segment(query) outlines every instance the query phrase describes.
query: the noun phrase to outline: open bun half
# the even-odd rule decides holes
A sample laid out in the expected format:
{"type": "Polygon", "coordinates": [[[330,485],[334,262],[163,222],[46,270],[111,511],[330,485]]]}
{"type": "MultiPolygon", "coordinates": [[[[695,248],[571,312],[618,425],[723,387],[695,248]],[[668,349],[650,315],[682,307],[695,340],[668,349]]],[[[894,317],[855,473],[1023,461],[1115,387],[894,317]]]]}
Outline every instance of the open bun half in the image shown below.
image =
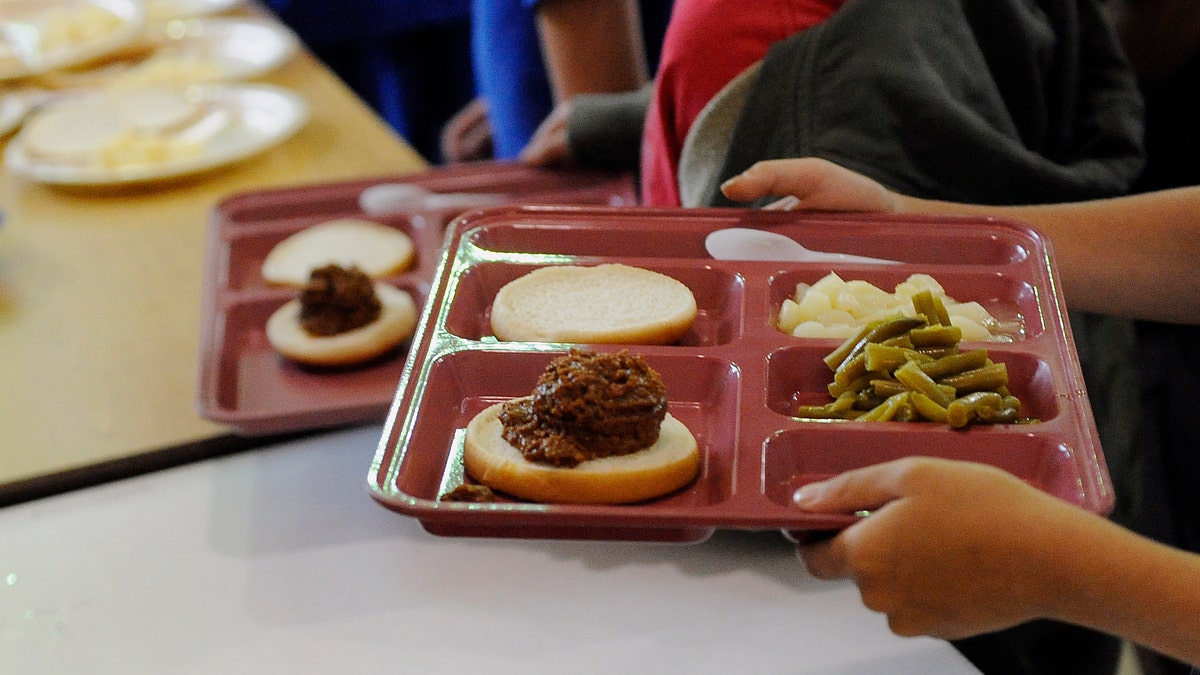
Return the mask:
{"type": "Polygon", "coordinates": [[[262,276],[269,283],[299,287],[306,285],[312,271],[330,264],[335,264],[345,268],[356,267],[375,280],[408,269],[414,257],[413,241],[402,231],[376,222],[353,218],[339,218],[314,225],[291,235],[274,246],[263,261],[262,276]]]}
{"type": "Polygon", "coordinates": [[[675,343],[689,331],[697,316],[696,300],[690,289],[680,281],[658,272],[620,264],[611,263],[592,266],[561,265],[539,268],[504,285],[494,299],[490,318],[492,329],[498,339],[509,341],[538,341],[607,344],[634,344],[655,345],[675,343]]]}
{"type": "Polygon", "coordinates": [[[409,293],[378,281],[373,287],[382,304],[382,311],[375,321],[350,331],[328,336],[314,336],[305,331],[299,320],[301,304],[298,298],[290,301],[275,311],[269,318],[266,325],[266,336],[273,348],[284,356],[298,362],[318,366],[343,366],[365,362],[384,354],[412,336],[419,316],[416,305],[409,293]]]}
{"type": "Polygon", "coordinates": [[[531,462],[525,459],[517,449],[502,438],[503,425],[499,419],[502,404],[495,404],[480,412],[468,423],[464,448],[464,463],[467,473],[478,482],[501,492],[520,498],[543,503],[609,504],[640,502],[665,495],[686,485],[695,479],[700,469],[700,457],[697,442],[688,428],[669,414],[662,423],[658,440],[654,445],[633,453],[590,460],[569,468],[531,462]]]}

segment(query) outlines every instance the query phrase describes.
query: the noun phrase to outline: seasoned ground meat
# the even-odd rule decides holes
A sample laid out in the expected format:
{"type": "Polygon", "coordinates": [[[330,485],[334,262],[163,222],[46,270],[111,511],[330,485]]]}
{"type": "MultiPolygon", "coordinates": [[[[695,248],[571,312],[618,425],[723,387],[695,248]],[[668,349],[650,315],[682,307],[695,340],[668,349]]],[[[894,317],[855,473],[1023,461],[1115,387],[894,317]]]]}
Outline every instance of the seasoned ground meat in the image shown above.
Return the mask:
{"type": "Polygon", "coordinates": [[[593,458],[632,453],[654,444],[667,411],[666,389],[659,374],[647,365],[641,357],[627,352],[599,354],[573,348],[568,355],[553,360],[539,379],[532,396],[505,403],[500,414],[504,439],[521,451],[527,460],[568,467],[593,458]]]}
{"type": "Polygon", "coordinates": [[[301,304],[299,320],[302,327],[309,335],[324,337],[350,331],[368,324],[378,318],[382,310],[382,304],[375,293],[372,279],[355,267],[348,269],[332,264],[317,269],[312,272],[308,283],[298,296],[301,304]]]}
{"type": "Polygon", "coordinates": [[[495,495],[489,487],[477,484],[463,483],[452,490],[440,495],[439,501],[466,502],[473,502],[478,503],[495,501],[495,495]]]}

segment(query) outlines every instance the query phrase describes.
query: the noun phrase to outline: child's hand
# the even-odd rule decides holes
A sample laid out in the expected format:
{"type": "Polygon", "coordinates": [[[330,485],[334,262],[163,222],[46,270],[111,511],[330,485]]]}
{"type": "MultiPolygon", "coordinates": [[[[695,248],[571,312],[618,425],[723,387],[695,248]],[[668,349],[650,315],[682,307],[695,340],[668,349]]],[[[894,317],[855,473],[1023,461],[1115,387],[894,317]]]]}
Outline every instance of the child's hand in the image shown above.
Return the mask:
{"type": "Polygon", "coordinates": [[[797,492],[796,505],[808,511],[846,513],[868,510],[872,513],[831,539],[799,546],[799,552],[812,574],[823,579],[850,577],[858,584],[865,606],[887,614],[893,631],[901,635],[924,635],[952,639],[993,631],[1048,614],[1062,589],[1056,581],[1066,568],[1058,558],[1079,553],[1071,548],[1071,535],[1080,525],[1099,518],[1035,488],[1009,473],[985,464],[913,457],[852,471],[820,483],[805,486],[797,492]]]}
{"type": "Polygon", "coordinates": [[[534,166],[549,167],[569,165],[573,163],[574,159],[571,154],[568,138],[568,122],[573,108],[570,100],[557,105],[540,125],[525,148],[520,152],[519,161],[534,166]]]}
{"type": "Polygon", "coordinates": [[[862,211],[896,212],[900,206],[897,196],[875,181],[823,159],[812,158],[760,161],[742,173],[726,181],[721,187],[723,193],[731,200],[745,202],[768,196],[785,196],[774,208],[785,210],[862,211]]]}

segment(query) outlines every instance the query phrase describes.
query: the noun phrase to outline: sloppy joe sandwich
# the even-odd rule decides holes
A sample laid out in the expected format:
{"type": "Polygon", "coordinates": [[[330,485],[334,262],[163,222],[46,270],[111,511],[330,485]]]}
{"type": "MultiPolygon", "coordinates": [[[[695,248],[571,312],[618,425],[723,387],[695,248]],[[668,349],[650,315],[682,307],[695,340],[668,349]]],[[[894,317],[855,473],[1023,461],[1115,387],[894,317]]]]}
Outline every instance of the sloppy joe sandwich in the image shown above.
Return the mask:
{"type": "Polygon", "coordinates": [[[313,271],[308,284],[301,290],[298,297],[282,306],[268,318],[265,335],[273,348],[285,357],[304,364],[319,366],[343,366],[366,362],[383,355],[411,337],[417,324],[417,307],[410,294],[386,283],[373,281],[360,270],[329,265],[313,271]]]}
{"type": "Polygon", "coordinates": [[[476,415],[467,426],[464,447],[464,467],[469,476],[485,486],[522,499],[550,503],[614,504],[639,502],[666,495],[691,483],[700,471],[699,447],[691,431],[668,412],[665,387],[659,374],[640,357],[625,351],[607,354],[575,349],[553,360],[538,379],[533,394],[492,405],[476,415]]]}
{"type": "Polygon", "coordinates": [[[356,267],[374,280],[406,270],[414,260],[414,246],[410,237],[400,230],[372,221],[354,218],[339,218],[314,225],[293,234],[274,246],[262,263],[262,277],[270,283],[300,287],[306,284],[313,270],[331,264],[343,267],[356,267]]]}
{"type": "Polygon", "coordinates": [[[498,339],[509,341],[538,341],[607,344],[618,343],[655,345],[676,343],[690,330],[697,316],[697,301],[688,286],[665,274],[621,264],[610,263],[593,266],[562,265],[539,268],[504,285],[493,299],[490,319],[492,329],[498,339]]]}

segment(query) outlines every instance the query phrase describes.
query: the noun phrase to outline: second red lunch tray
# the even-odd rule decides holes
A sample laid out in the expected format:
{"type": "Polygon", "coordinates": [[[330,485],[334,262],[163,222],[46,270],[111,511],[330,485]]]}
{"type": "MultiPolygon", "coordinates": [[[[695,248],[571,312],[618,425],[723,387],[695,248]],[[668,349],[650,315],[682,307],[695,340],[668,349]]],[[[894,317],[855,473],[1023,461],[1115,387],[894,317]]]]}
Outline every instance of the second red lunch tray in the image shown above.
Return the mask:
{"type": "Polygon", "coordinates": [[[274,246],[293,233],[329,219],[350,217],[371,220],[406,233],[414,242],[415,260],[412,268],[383,280],[410,293],[419,304],[424,301],[441,254],[448,226],[458,215],[486,203],[560,203],[617,206],[637,203],[632,177],[599,172],[537,169],[514,164],[488,162],[436,168],[414,173],[324,184],[291,186],[236,194],[218,203],[211,214],[205,271],[197,402],[201,416],[229,425],[242,434],[281,433],[384,419],[403,370],[407,345],[386,357],[355,367],[328,369],[305,368],[280,357],[266,341],[265,322],[273,311],[296,296],[297,290],[268,285],[261,276],[262,261],[274,246]],[[394,202],[387,212],[367,213],[359,202],[364,191],[381,186],[418,190],[420,194],[394,202]]]}

